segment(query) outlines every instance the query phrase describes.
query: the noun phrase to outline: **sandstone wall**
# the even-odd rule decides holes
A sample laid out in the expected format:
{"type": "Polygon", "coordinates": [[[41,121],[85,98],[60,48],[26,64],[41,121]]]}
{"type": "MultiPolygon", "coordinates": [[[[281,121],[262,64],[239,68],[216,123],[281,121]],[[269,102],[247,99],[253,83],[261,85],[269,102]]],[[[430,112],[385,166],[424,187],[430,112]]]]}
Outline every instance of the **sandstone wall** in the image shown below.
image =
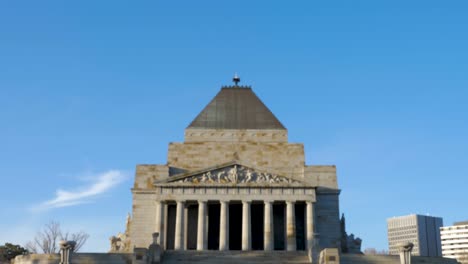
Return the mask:
{"type": "Polygon", "coordinates": [[[333,165],[329,166],[325,166],[306,166],[304,170],[304,179],[313,186],[327,187],[333,189],[338,189],[337,177],[336,172],[336,167],[333,165]]]}
{"type": "Polygon", "coordinates": [[[287,143],[288,139],[288,135],[287,130],[255,130],[251,129],[245,130],[215,129],[190,129],[185,129],[185,142],[210,142],[214,141],[219,142],[248,142],[246,141],[255,142],[278,142],[287,143]]]}
{"type": "Polygon", "coordinates": [[[319,235],[320,246],[323,248],[341,248],[341,234],[339,214],[339,191],[322,188],[317,188],[316,193],[316,197],[317,201],[315,205],[316,219],[316,231],[319,235]]]}
{"type": "Polygon", "coordinates": [[[149,189],[153,188],[153,183],[158,180],[165,178],[169,176],[169,167],[164,165],[137,165],[136,168],[134,187],[134,189],[149,189]]]}
{"type": "Polygon", "coordinates": [[[155,202],[156,198],[155,194],[150,191],[141,191],[133,190],[133,216],[130,227],[131,247],[133,250],[133,247],[146,247],[152,243],[152,239],[151,234],[155,232],[156,220],[156,206],[155,202]]]}
{"type": "Polygon", "coordinates": [[[235,160],[251,165],[258,169],[282,175],[294,175],[294,177],[302,177],[304,172],[304,149],[302,144],[296,144],[269,142],[271,143],[247,142],[195,142],[187,143],[170,143],[168,154],[168,165],[172,167],[181,168],[189,170],[197,170],[229,162],[235,160]]]}

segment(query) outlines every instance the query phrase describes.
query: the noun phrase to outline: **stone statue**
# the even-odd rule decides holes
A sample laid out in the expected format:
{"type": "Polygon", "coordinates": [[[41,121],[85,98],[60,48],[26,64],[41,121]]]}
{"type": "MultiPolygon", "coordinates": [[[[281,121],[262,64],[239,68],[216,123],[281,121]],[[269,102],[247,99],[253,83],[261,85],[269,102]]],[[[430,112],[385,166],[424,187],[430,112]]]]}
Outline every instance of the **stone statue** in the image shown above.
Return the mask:
{"type": "Polygon", "coordinates": [[[112,236],[109,238],[111,247],[110,252],[115,252],[119,251],[118,239],[116,236],[112,236]]]}
{"type": "Polygon", "coordinates": [[[73,251],[75,247],[76,243],[75,241],[68,241],[62,240],[59,242],[60,248],[60,264],[68,264],[72,263],[70,261],[71,254],[73,251]]]}
{"type": "Polygon", "coordinates": [[[124,233],[118,233],[117,236],[112,236],[109,238],[110,242],[110,252],[116,253],[117,252],[131,252],[130,243],[130,233],[131,221],[131,217],[130,213],[127,214],[126,223],[126,228],[124,233]]]}
{"type": "Polygon", "coordinates": [[[129,230],[131,221],[131,214],[129,213],[127,214],[126,223],[126,232],[129,230]]]}
{"type": "Polygon", "coordinates": [[[400,263],[403,264],[411,264],[411,252],[413,248],[414,244],[410,242],[403,242],[398,245],[399,250],[400,254],[400,263]]]}
{"type": "Polygon", "coordinates": [[[118,251],[123,252],[130,252],[130,240],[129,235],[126,231],[126,233],[118,233],[117,237],[118,239],[117,243],[118,245],[118,251]]]}
{"type": "Polygon", "coordinates": [[[252,178],[252,173],[250,169],[248,169],[245,175],[245,178],[243,182],[251,182],[252,178]]]}
{"type": "Polygon", "coordinates": [[[159,264],[161,261],[162,250],[160,246],[157,241],[158,241],[159,234],[160,233],[157,232],[153,233],[153,242],[150,246],[149,244],[148,253],[148,263],[153,264],[159,264]]]}
{"type": "Polygon", "coordinates": [[[221,171],[217,173],[217,179],[218,183],[221,183],[222,178],[224,174],[224,171],[221,171]]]}
{"type": "Polygon", "coordinates": [[[210,177],[206,175],[210,172],[207,173],[204,173],[201,178],[200,182],[203,183],[205,183],[209,178],[210,177]]]}
{"type": "Polygon", "coordinates": [[[348,235],[346,231],[346,222],[344,214],[343,213],[340,220],[341,242],[341,249],[342,253],[362,254],[361,249],[362,240],[358,237],[356,237],[352,234],[348,235]]]}
{"type": "Polygon", "coordinates": [[[238,178],[237,171],[237,166],[235,165],[234,167],[229,170],[228,174],[228,178],[230,182],[236,183],[237,181],[237,176],[238,178]]]}
{"type": "Polygon", "coordinates": [[[354,234],[350,234],[352,235],[348,235],[346,239],[348,253],[358,254],[362,254],[361,249],[362,239],[361,239],[358,237],[355,238],[354,234]]]}

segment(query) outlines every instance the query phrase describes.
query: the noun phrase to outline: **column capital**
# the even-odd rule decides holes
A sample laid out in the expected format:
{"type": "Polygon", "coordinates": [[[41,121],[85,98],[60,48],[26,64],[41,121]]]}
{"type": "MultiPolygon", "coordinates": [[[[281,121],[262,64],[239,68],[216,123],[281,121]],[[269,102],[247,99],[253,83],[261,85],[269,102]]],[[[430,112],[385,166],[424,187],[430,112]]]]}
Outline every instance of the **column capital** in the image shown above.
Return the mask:
{"type": "Polygon", "coordinates": [[[296,202],[296,200],[286,200],[285,203],[288,204],[295,204],[296,202]]]}
{"type": "Polygon", "coordinates": [[[206,203],[209,201],[206,199],[200,199],[202,200],[197,200],[199,204],[202,203],[206,203]]]}
{"type": "Polygon", "coordinates": [[[154,203],[154,204],[158,205],[156,204],[164,204],[167,202],[164,200],[155,200],[154,203]]]}
{"type": "Polygon", "coordinates": [[[310,201],[305,201],[306,204],[314,204],[316,202],[310,201]]]}
{"type": "Polygon", "coordinates": [[[242,200],[242,204],[250,204],[252,201],[253,200],[242,200]]]}
{"type": "Polygon", "coordinates": [[[264,200],[264,204],[273,204],[274,202],[274,200],[264,200]]]}

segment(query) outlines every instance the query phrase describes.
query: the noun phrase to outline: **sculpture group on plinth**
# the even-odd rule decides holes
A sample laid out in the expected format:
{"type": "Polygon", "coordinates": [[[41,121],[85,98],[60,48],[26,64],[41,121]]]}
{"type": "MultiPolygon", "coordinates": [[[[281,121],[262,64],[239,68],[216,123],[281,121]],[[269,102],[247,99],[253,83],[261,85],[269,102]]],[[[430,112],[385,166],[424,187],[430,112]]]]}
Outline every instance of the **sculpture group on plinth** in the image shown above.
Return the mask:
{"type": "Polygon", "coordinates": [[[70,262],[71,257],[71,253],[72,253],[75,247],[76,243],[75,241],[67,241],[63,240],[59,242],[60,248],[60,264],[71,264],[71,260],[70,262]]]}
{"type": "Polygon", "coordinates": [[[404,242],[406,243],[402,243],[399,245],[400,259],[400,263],[403,264],[411,264],[411,252],[413,248],[414,244],[410,242],[404,242]]]}
{"type": "Polygon", "coordinates": [[[110,253],[129,253],[131,252],[130,243],[130,229],[131,217],[129,213],[127,216],[126,224],[126,228],[124,233],[118,233],[117,236],[113,236],[109,238],[110,242],[110,253]]]}

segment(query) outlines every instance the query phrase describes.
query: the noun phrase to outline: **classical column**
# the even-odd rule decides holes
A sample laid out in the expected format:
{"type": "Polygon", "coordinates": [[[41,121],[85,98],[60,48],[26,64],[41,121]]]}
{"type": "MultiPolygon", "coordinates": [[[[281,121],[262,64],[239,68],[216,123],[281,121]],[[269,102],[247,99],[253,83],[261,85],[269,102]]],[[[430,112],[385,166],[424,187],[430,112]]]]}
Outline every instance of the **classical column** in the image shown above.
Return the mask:
{"type": "Polygon", "coordinates": [[[247,250],[251,250],[251,220],[250,222],[251,217],[250,212],[251,212],[250,205],[251,201],[242,201],[243,208],[242,213],[242,250],[246,251],[247,250]]]}
{"type": "Polygon", "coordinates": [[[269,251],[270,251],[274,249],[274,241],[273,236],[274,238],[273,217],[273,213],[272,202],[270,201],[265,201],[264,204],[264,250],[269,251]]]}
{"type": "Polygon", "coordinates": [[[205,215],[206,215],[207,202],[205,201],[198,201],[198,212],[197,233],[197,250],[206,250],[207,248],[207,240],[205,228],[206,226],[206,222],[205,224],[206,219],[205,215]]]}
{"type": "Polygon", "coordinates": [[[175,232],[175,236],[174,249],[177,250],[182,250],[184,245],[184,231],[183,233],[184,227],[184,202],[182,201],[177,201],[176,214],[175,232]]]}
{"type": "Polygon", "coordinates": [[[219,246],[219,250],[228,250],[229,248],[229,236],[228,232],[229,224],[228,220],[229,218],[229,202],[227,201],[220,201],[221,205],[220,212],[220,233],[219,246]]]}
{"type": "Polygon", "coordinates": [[[314,210],[314,206],[313,202],[309,201],[306,201],[306,231],[307,237],[306,235],[307,243],[307,249],[308,249],[312,248],[314,236],[314,210]]]}
{"type": "Polygon", "coordinates": [[[157,238],[157,243],[162,247],[164,247],[164,241],[165,225],[164,221],[165,217],[164,213],[165,211],[165,202],[163,201],[156,201],[156,221],[155,232],[159,233],[158,240],[157,238]]]}
{"type": "Polygon", "coordinates": [[[286,201],[286,226],[287,234],[286,232],[287,242],[287,251],[295,251],[296,249],[296,241],[295,220],[295,203],[291,201],[286,201]]]}
{"type": "Polygon", "coordinates": [[[181,237],[183,237],[183,245],[182,249],[185,250],[187,250],[188,246],[187,245],[188,241],[187,237],[188,231],[188,213],[189,205],[185,203],[184,210],[183,217],[184,215],[183,222],[183,234],[185,234],[181,237]]]}

